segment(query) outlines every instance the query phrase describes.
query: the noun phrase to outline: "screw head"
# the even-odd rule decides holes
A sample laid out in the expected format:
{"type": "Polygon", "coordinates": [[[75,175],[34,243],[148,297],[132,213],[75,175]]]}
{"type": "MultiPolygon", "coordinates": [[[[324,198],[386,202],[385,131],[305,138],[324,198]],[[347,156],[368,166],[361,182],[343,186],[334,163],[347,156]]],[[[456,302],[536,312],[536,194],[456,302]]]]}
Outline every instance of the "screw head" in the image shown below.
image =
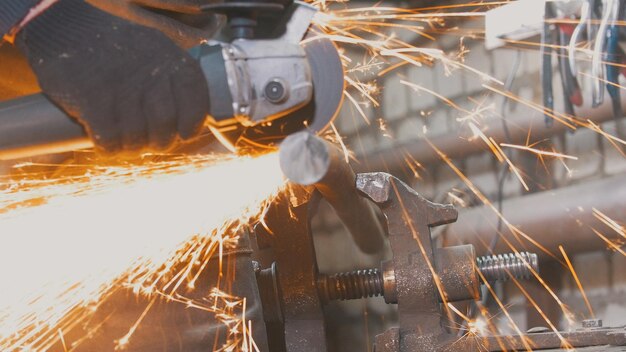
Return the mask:
{"type": "Polygon", "coordinates": [[[267,83],[264,89],[264,95],[268,101],[274,104],[278,104],[284,101],[288,97],[288,92],[285,84],[282,80],[278,79],[274,79],[267,83]]]}

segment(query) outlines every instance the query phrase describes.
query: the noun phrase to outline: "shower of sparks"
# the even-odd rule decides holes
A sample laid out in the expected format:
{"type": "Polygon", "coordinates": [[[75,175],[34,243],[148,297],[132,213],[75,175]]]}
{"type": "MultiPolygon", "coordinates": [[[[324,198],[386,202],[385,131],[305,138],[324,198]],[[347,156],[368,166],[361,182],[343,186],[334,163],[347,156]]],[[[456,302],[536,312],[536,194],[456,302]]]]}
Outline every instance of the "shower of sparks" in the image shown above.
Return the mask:
{"type": "Polygon", "coordinates": [[[260,352],[253,338],[252,331],[252,322],[245,318],[247,302],[246,298],[241,298],[227,293],[215,287],[211,291],[208,297],[201,301],[187,299],[179,295],[175,297],[171,296],[164,296],[170,301],[183,304],[187,307],[216,314],[216,319],[225,327],[227,336],[225,345],[218,347],[213,351],[218,352],[240,351],[251,352],[260,352]]]}
{"type": "MultiPolygon", "coordinates": [[[[422,41],[435,40],[434,34],[445,33],[446,19],[477,17],[483,17],[483,10],[509,2],[486,2],[441,6],[424,9],[404,9],[380,6],[329,10],[333,2],[321,0],[314,3],[323,10],[316,18],[316,24],[323,29],[323,35],[330,39],[343,48],[352,47],[364,51],[364,59],[355,64],[344,54],[344,63],[348,77],[345,94],[358,113],[369,126],[372,118],[363,107],[378,106],[376,94],[386,88],[374,85],[376,78],[395,73],[398,68],[405,66],[422,67],[440,63],[445,74],[449,75],[456,70],[462,70],[481,80],[486,93],[516,102],[551,118],[573,131],[580,127],[592,129],[607,139],[621,152],[617,144],[626,144],[620,139],[605,132],[593,122],[575,118],[522,98],[503,88],[501,81],[464,63],[464,57],[468,51],[463,45],[463,36],[481,37],[482,33],[460,33],[461,38],[458,52],[450,54],[438,49],[419,47],[414,40],[406,41],[397,33],[403,31],[418,35],[422,41]],[[470,12],[443,12],[458,9],[468,10],[470,12]],[[368,76],[372,83],[365,83],[368,76]]],[[[421,82],[412,80],[402,73],[398,73],[400,83],[418,94],[429,94],[463,115],[457,121],[468,126],[473,135],[469,140],[481,138],[500,163],[505,163],[527,192],[529,188],[523,176],[523,169],[516,166],[503,148],[507,148],[532,153],[543,163],[544,157],[556,158],[571,173],[564,160],[578,160],[576,156],[561,153],[553,148],[548,150],[536,148],[533,144],[519,145],[497,140],[480,124],[487,113],[496,109],[494,104],[487,106],[472,100],[478,107],[470,110],[459,102],[436,91],[423,86],[421,82]]],[[[520,244],[528,242],[536,246],[553,258],[559,260],[557,256],[542,246],[530,235],[525,233],[509,222],[501,213],[437,147],[431,144],[443,161],[447,163],[472,192],[495,213],[520,244]]],[[[562,310],[566,319],[572,324],[573,315],[552,289],[546,283],[537,272],[526,263],[533,275],[545,288],[562,310]]],[[[515,283],[554,332],[562,341],[563,346],[569,346],[554,324],[528,294],[522,285],[513,278],[515,283]]],[[[418,168],[424,167],[408,153],[399,151],[415,179],[421,178],[418,168]]],[[[465,320],[473,333],[486,334],[485,329],[473,326],[477,320],[471,319],[448,304],[448,315],[451,309],[465,320]]],[[[384,137],[393,138],[386,121],[378,119],[380,132],[384,137]]],[[[502,302],[496,297],[496,301],[518,334],[522,335],[502,302]]],[[[489,321],[487,309],[481,307],[480,312],[485,320],[489,321]]],[[[504,239],[513,252],[519,253],[514,244],[504,239]]],[[[422,133],[426,134],[428,127],[424,126],[422,133]]],[[[526,349],[531,350],[530,346],[524,341],[526,349]]],[[[497,333],[495,326],[490,332],[497,333]]],[[[488,287],[494,297],[496,293],[488,287]]],[[[528,131],[529,140],[532,131],[528,131]]],[[[433,273],[436,282],[438,277],[433,273]]]]}
{"type": "MultiPolygon", "coordinates": [[[[422,9],[406,9],[380,6],[353,8],[345,6],[346,1],[312,1],[312,4],[323,10],[318,12],[314,20],[315,24],[322,29],[321,35],[344,47],[362,48],[366,53],[365,58],[351,67],[353,61],[344,55],[344,63],[346,67],[346,82],[349,88],[345,93],[349,101],[354,105],[361,116],[369,123],[369,118],[362,108],[361,104],[349,90],[355,90],[366,101],[376,107],[379,103],[375,96],[379,89],[373,81],[363,82],[354,76],[358,74],[363,75],[371,73],[379,77],[394,70],[398,67],[407,64],[420,67],[438,62],[442,64],[446,73],[461,69],[473,74],[483,81],[498,84],[503,84],[490,75],[465,64],[463,58],[467,51],[463,46],[456,54],[450,55],[439,49],[415,46],[411,43],[404,41],[394,34],[388,34],[389,30],[409,32],[430,40],[436,39],[425,32],[436,26],[444,26],[444,18],[478,17],[483,14],[475,12],[448,12],[434,11],[450,8],[446,6],[429,9],[434,12],[427,13],[422,9]],[[346,8],[334,9],[333,4],[340,4],[346,8]]],[[[403,79],[403,83],[417,90],[422,90],[441,99],[447,99],[431,90],[427,90],[416,82],[409,82],[403,79]]],[[[467,4],[466,8],[476,7],[485,8],[500,4],[495,3],[467,4]]],[[[460,108],[450,101],[453,106],[460,108]]]]}
{"type": "MultiPolygon", "coordinates": [[[[0,274],[6,284],[0,294],[0,350],[46,350],[61,339],[72,349],[78,341],[68,341],[62,338],[86,321],[106,297],[119,288],[131,289],[137,294],[155,298],[162,296],[181,301],[188,290],[193,288],[199,275],[211,257],[236,244],[238,229],[259,215],[267,204],[283,187],[277,153],[254,157],[183,157],[169,161],[147,163],[143,166],[93,167],[79,176],[55,178],[24,178],[19,181],[2,180],[0,198],[0,274]]],[[[132,327],[126,337],[119,336],[118,346],[123,347],[132,337],[132,327]]],[[[237,327],[245,334],[246,322],[242,320],[237,327]]],[[[221,313],[234,317],[233,309],[221,313]]],[[[185,302],[189,305],[201,305],[196,302],[185,302]]]]}

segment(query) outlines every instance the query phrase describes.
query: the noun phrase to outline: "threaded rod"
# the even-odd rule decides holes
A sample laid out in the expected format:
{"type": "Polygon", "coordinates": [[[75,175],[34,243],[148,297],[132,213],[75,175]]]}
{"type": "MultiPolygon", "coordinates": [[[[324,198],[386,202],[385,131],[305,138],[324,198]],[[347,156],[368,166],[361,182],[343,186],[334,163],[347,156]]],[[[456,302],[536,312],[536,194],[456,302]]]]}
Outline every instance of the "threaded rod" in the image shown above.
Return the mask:
{"type": "Polygon", "coordinates": [[[330,275],[320,275],[318,279],[318,290],[325,301],[338,300],[350,300],[378,296],[383,294],[383,280],[382,275],[378,269],[368,269],[330,275]]]}
{"type": "Polygon", "coordinates": [[[495,281],[507,281],[511,277],[518,279],[530,279],[533,275],[530,266],[536,273],[538,270],[538,260],[536,254],[527,252],[519,252],[519,254],[510,253],[486,256],[478,257],[476,261],[479,270],[483,275],[486,281],[490,282],[495,281]]]}
{"type": "MultiPolygon", "coordinates": [[[[329,275],[319,274],[317,286],[319,293],[324,301],[341,300],[351,300],[384,295],[384,290],[382,273],[377,269],[369,269],[329,275]]],[[[478,257],[476,260],[477,268],[482,274],[487,282],[500,281],[507,281],[511,276],[517,279],[528,279],[532,277],[532,272],[528,265],[536,272],[538,272],[538,260],[536,254],[527,252],[519,252],[519,254],[510,253],[478,257]]]]}

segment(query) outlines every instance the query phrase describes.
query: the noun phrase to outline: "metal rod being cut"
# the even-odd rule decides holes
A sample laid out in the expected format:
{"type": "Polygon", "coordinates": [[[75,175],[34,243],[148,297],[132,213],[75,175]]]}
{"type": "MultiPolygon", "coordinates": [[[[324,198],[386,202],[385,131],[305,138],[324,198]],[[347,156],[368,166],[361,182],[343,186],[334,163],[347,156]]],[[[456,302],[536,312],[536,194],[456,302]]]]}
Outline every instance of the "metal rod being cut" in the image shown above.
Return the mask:
{"type": "Polygon", "coordinates": [[[282,171],[291,182],[302,185],[313,185],[330,204],[351,234],[355,242],[362,251],[369,254],[380,253],[384,247],[384,230],[373,204],[359,194],[355,186],[356,176],[350,165],[346,162],[342,151],[330,143],[308,132],[299,132],[286,138],[280,146],[280,163],[282,171]]]}
{"type": "Polygon", "coordinates": [[[37,94],[0,103],[0,160],[8,160],[26,157],[63,152],[93,147],[93,143],[88,137],[83,127],[73,119],[68,116],[53,104],[45,96],[37,94]]]}

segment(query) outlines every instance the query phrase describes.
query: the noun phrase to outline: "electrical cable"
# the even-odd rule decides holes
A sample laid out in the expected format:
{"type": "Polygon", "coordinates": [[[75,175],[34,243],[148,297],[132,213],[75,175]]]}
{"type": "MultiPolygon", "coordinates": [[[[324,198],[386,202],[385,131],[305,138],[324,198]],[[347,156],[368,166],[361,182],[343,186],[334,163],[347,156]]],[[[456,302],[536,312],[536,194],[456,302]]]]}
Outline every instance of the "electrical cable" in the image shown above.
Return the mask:
{"type": "MultiPolygon", "coordinates": [[[[499,170],[498,182],[497,205],[498,212],[501,214],[503,210],[504,190],[504,182],[508,173],[506,172],[508,168],[504,163],[499,170]]],[[[511,91],[513,85],[520,66],[522,53],[519,49],[516,53],[514,62],[509,72],[504,84],[505,91],[511,91]]],[[[500,111],[502,118],[502,125],[505,138],[508,143],[512,143],[512,139],[506,117],[506,109],[508,105],[508,98],[503,95],[500,111]]],[[[495,235],[489,244],[488,253],[492,253],[497,245],[500,237],[503,224],[502,217],[499,217],[495,235]]],[[[488,305],[490,295],[486,287],[481,287],[482,294],[481,305],[484,306],[488,305]]],[[[478,311],[475,304],[470,306],[468,317],[474,319],[478,311]]],[[[463,335],[468,321],[464,322],[459,330],[459,335],[463,335]]],[[[512,159],[512,151],[508,149],[505,153],[508,159],[512,159]]]]}

